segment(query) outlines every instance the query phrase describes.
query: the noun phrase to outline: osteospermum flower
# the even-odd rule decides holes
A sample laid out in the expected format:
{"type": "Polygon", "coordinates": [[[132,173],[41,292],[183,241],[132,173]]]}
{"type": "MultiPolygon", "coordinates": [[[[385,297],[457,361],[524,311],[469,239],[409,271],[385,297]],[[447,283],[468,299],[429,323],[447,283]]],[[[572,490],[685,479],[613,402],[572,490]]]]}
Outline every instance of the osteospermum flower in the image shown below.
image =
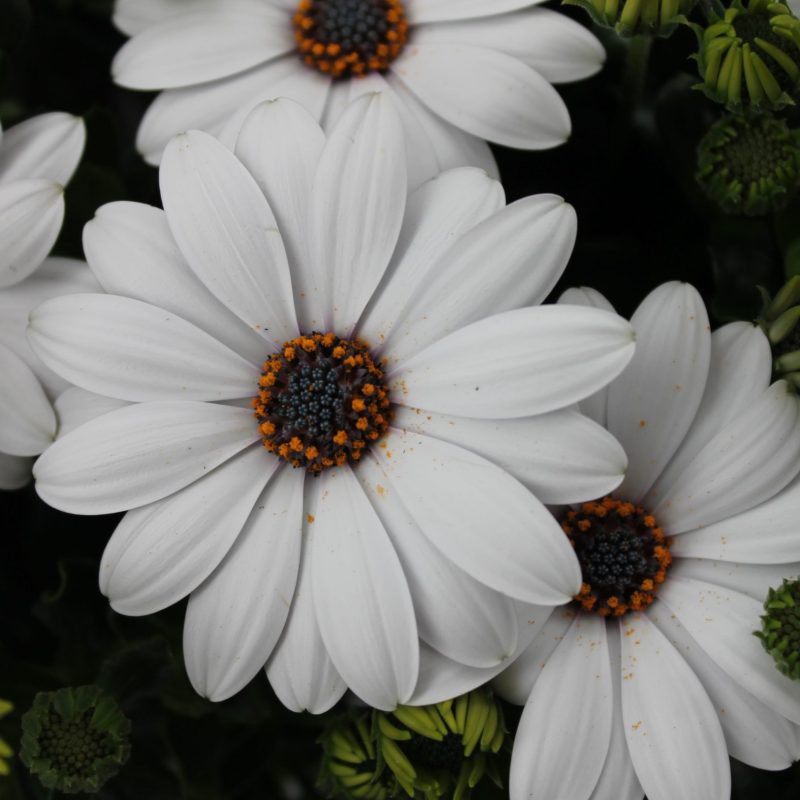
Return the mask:
{"type": "MultiPolygon", "coordinates": [[[[526,652],[498,680],[498,690],[513,702],[527,703],[516,735],[510,776],[510,800],[539,796],[589,800],[673,800],[677,798],[729,799],[730,795],[729,755],[762,769],[783,769],[800,755],[800,695],[795,684],[780,674],[752,631],[759,627],[764,595],[784,576],[798,574],[800,549],[796,523],[800,492],[800,405],[783,380],[770,385],[770,347],[759,327],[733,322],[710,334],[704,304],[692,286],[670,282],[652,292],[632,316],[638,347],[630,365],[609,387],[580,406],[608,428],[624,446],[630,463],[626,478],[613,495],[566,510],[559,518],[581,561],[582,587],[571,609],[554,612],[526,652]]],[[[602,296],[591,290],[569,290],[561,301],[611,308],[602,296]]]]}
{"type": "Polygon", "coordinates": [[[517,148],[542,149],[563,143],[571,132],[568,111],[550,83],[574,81],[596,73],[605,58],[601,45],[586,29],[561,14],[535,6],[531,0],[473,0],[467,3],[450,0],[215,0],[200,2],[181,0],[117,0],[114,22],[133,39],[119,51],[111,68],[116,82],[131,89],[164,90],[147,111],[138,133],[137,146],[148,161],[157,164],[170,137],[190,127],[212,132],[232,147],[245,115],[260,102],[284,95],[301,103],[329,129],[350,99],[374,91],[387,91],[398,109],[406,137],[412,187],[452,166],[471,165],[496,170],[486,140],[517,148]]]}
{"type": "Polygon", "coordinates": [[[25,333],[28,312],[47,298],[73,291],[92,291],[98,287],[85,264],[64,259],[46,259],[60,231],[64,213],[63,185],[68,182],[78,163],[84,146],[85,132],[82,120],[65,113],[55,112],[35,117],[0,133],[0,372],[5,377],[0,384],[0,490],[18,489],[30,480],[31,457],[39,454],[54,439],[57,423],[51,402],[69,385],[38,361],[28,346],[25,333]]]}
{"type": "Polygon", "coordinates": [[[85,247],[92,270],[107,292],[48,301],[31,315],[29,338],[41,358],[82,389],[131,402],[60,437],[34,467],[39,495],[57,508],[86,515],[129,510],[106,549],[101,565],[100,586],[119,613],[150,614],[189,595],[183,645],[188,673],[197,691],[217,701],[238,692],[269,659],[268,675],[280,698],[291,708],[325,711],[349,686],[373,707],[390,708],[421,693],[441,701],[450,695],[448,668],[461,663],[476,682],[518,652],[537,616],[523,604],[560,604],[578,589],[577,561],[557,524],[523,482],[549,503],[613,489],[624,470],[624,457],[613,439],[570,406],[611,379],[628,361],[634,346],[629,324],[605,310],[532,306],[547,295],[565,265],[575,234],[574,212],[558,197],[537,195],[505,207],[500,185],[478,169],[454,169],[407,197],[402,138],[389,100],[377,94],[352,104],[328,140],[308,113],[290,100],[266,103],[247,118],[234,154],[206,133],[192,132],[173,139],[159,171],[165,211],[129,202],[107,205],[85,231],[85,247]],[[517,444],[528,437],[531,461],[523,467],[517,444]]]}

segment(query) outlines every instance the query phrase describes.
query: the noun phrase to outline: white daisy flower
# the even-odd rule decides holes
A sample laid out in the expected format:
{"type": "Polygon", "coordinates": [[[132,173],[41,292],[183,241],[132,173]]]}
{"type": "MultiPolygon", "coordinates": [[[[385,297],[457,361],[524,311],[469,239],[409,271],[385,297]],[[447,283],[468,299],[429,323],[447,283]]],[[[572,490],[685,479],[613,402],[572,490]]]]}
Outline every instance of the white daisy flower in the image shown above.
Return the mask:
{"type": "Polygon", "coordinates": [[[133,37],[118,53],[111,68],[116,83],[135,90],[164,90],[149,108],[138,132],[137,146],[148,161],[156,165],[169,139],[190,127],[210,132],[232,147],[245,116],[260,102],[284,95],[303,104],[328,131],[348,102],[363,93],[387,91],[400,114],[407,141],[412,187],[448,168],[465,165],[479,166],[496,176],[496,165],[485,140],[516,148],[543,149],[563,143],[570,135],[570,119],[565,105],[551,84],[579,80],[600,70],[605,52],[596,38],[581,25],[530,0],[266,0],[117,0],[114,19],[119,28],[133,37]]]}
{"type": "MultiPolygon", "coordinates": [[[[553,613],[525,653],[495,683],[507,700],[526,705],[515,740],[510,779],[510,800],[563,797],[572,800],[695,800],[729,800],[731,787],[729,755],[761,769],[782,770],[800,756],[800,694],[796,683],[781,675],[755,635],[767,589],[800,570],[800,538],[797,527],[800,492],[800,405],[782,380],[770,386],[771,348],[760,329],[748,323],[730,323],[711,334],[703,301],[690,285],[669,282],[650,293],[632,317],[638,345],[632,363],[607,388],[580,405],[583,411],[606,426],[624,446],[630,463],[626,478],[614,495],[565,511],[559,516],[581,562],[583,581],[578,605],[553,613]]],[[[611,309],[609,302],[591,289],[566,291],[560,302],[611,309]]]]}
{"type": "MultiPolygon", "coordinates": [[[[100,584],[116,611],[132,615],[150,614],[190,595],[184,631],[186,667],[197,692],[219,701],[240,690],[269,659],[268,677],[287,707],[323,712],[349,687],[373,707],[385,709],[413,699],[419,671],[434,659],[473,666],[477,683],[524,647],[530,603],[546,606],[567,602],[579,587],[577,559],[543,502],[564,502],[614,488],[624,471],[625,458],[614,438],[571,408],[623,370],[634,348],[630,324],[605,310],[532,305],[547,296],[566,264],[575,236],[575,212],[559,198],[543,194],[505,206],[501,185],[473,167],[452,170],[407,197],[402,137],[389,99],[376,95],[357,99],[328,138],[309,114],[289,99],[265,103],[244,124],[235,155],[204,132],[176,136],[165,152],[159,176],[165,211],[129,202],[106,205],[85,230],[88,263],[107,292],[52,300],[31,314],[29,337],[39,357],[78,387],[131,403],[75,429],[57,441],[34,465],[38,492],[51,506],[82,515],[127,510],[102,559],[100,584]],[[420,418],[436,428],[429,434],[416,431],[420,418]],[[531,460],[523,461],[518,444],[525,439],[531,460]]],[[[443,668],[444,685],[426,677],[423,691],[450,696],[443,668]]]]}
{"type": "Polygon", "coordinates": [[[69,385],[38,361],[28,345],[25,333],[29,311],[44,300],[62,294],[95,290],[97,286],[85,264],[64,259],[46,259],[60,231],[64,213],[63,186],[71,177],[80,159],[85,139],[85,129],[81,119],[62,112],[53,112],[35,117],[0,133],[0,372],[3,376],[0,386],[0,489],[9,490],[20,488],[30,480],[31,457],[39,454],[54,439],[57,424],[51,401],[69,385]]]}

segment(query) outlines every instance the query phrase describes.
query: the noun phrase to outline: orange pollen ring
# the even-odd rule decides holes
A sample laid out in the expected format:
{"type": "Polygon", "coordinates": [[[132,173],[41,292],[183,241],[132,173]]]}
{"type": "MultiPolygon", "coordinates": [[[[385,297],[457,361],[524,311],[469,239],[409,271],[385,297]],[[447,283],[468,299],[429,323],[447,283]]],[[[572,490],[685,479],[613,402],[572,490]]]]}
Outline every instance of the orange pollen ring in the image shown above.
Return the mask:
{"type": "Polygon", "coordinates": [[[402,0],[300,0],[293,17],[294,32],[298,50],[305,63],[334,78],[363,77],[371,72],[384,72],[400,54],[408,41],[408,25],[402,0]]]}
{"type": "Polygon", "coordinates": [[[583,584],[575,599],[585,611],[592,611],[604,617],[620,617],[631,611],[641,611],[653,602],[671,564],[670,541],[664,534],[653,516],[640,507],[625,501],[606,497],[601,500],[582,504],[579,509],[567,511],[561,519],[561,526],[575,549],[582,570],[583,584]]]}
{"type": "Polygon", "coordinates": [[[387,431],[392,415],[391,404],[383,375],[364,341],[339,339],[335,334],[313,332],[287,342],[264,362],[258,392],[252,403],[264,447],[296,468],[303,468],[314,474],[331,467],[359,461],[370,446],[387,431]]]}

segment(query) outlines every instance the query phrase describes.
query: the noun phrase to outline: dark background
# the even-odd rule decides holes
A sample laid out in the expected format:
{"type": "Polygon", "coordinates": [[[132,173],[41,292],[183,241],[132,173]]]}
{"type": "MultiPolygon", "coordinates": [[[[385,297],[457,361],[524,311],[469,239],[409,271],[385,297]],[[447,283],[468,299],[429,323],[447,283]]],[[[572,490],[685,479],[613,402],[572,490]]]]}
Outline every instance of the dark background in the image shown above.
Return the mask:
{"type": "MultiPolygon", "coordinates": [[[[16,749],[19,743],[19,719],[37,691],[97,682],[118,697],[133,726],[131,760],[99,795],[110,800],[248,800],[252,798],[299,800],[321,796],[314,787],[321,752],[315,742],[326,720],[284,711],[262,675],[237,697],[218,705],[196,697],[184,674],[181,652],[182,604],[156,615],[134,620],[112,613],[97,588],[96,566],[118,517],[71,517],[45,506],[31,489],[0,495],[0,697],[14,701],[17,710],[0,723],[0,734],[16,749]]],[[[759,309],[757,283],[775,291],[787,270],[800,271],[784,257],[793,235],[800,238],[800,204],[779,215],[751,220],[718,216],[702,197],[693,180],[696,143],[720,111],[691,87],[697,79],[690,59],[695,36],[684,27],[669,39],[655,41],[647,75],[628,68],[627,45],[601,31],[610,59],[600,75],[578,84],[559,87],[571,111],[574,132],[571,141],[556,150],[534,153],[495,149],[509,200],[539,192],[560,193],[576,207],[579,220],[578,244],[559,290],[580,283],[602,290],[626,317],[650,289],[668,279],[690,280],[703,294],[715,323],[755,317],[759,309]]],[[[156,170],[145,165],[133,148],[136,126],[152,95],[127,92],[111,84],[108,64],[125,39],[110,24],[111,0],[0,0],[0,116],[4,129],[37,113],[58,109],[84,116],[89,133],[85,156],[66,193],[66,219],[55,253],[81,257],[80,232],[100,204],[121,198],[159,204],[156,170]]],[[[734,800],[786,800],[800,796],[800,766],[780,773],[763,772],[733,762],[734,800]]],[[[11,778],[0,779],[1,800],[48,797],[16,760],[11,778]]],[[[504,798],[505,792],[482,787],[474,798],[504,798]]],[[[582,12],[567,7],[564,12],[585,22],[582,12]]],[[[513,728],[517,713],[509,707],[508,720],[513,728]]]]}

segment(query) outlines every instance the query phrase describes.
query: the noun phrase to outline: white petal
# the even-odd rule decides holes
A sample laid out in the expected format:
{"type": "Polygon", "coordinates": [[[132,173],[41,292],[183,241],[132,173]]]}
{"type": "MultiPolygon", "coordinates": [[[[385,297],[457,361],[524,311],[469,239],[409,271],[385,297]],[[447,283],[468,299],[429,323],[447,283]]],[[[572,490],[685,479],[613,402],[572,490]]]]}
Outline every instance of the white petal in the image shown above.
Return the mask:
{"type": "Polygon", "coordinates": [[[795,683],[776,669],[773,661],[752,632],[760,626],[760,615],[764,612],[762,603],[740,592],[689,578],[670,576],[659,591],[659,600],[664,603],[711,658],[722,669],[737,683],[745,688],[764,704],[796,723],[800,723],[800,696],[795,683]]]}
{"type": "Polygon", "coordinates": [[[198,693],[214,701],[222,701],[237,693],[262,669],[281,634],[288,614],[298,574],[301,545],[304,473],[284,465],[264,489],[238,538],[214,573],[192,593],[187,607],[183,638],[186,667],[192,685],[198,693]]]}
{"type": "Polygon", "coordinates": [[[126,402],[92,393],[76,387],[71,387],[59,395],[54,404],[58,422],[58,436],[63,437],[68,433],[93,419],[126,406],[126,402]]]}
{"type": "Polygon", "coordinates": [[[160,172],[161,191],[168,222],[177,243],[190,266],[210,291],[232,311],[269,341],[279,344],[297,335],[297,324],[293,304],[291,281],[286,254],[276,222],[264,196],[255,181],[234,155],[213,138],[199,131],[193,131],[174,138],[166,149],[160,172]]]}
{"type": "Polygon", "coordinates": [[[520,707],[526,704],[548,660],[556,649],[577,616],[570,605],[554,610],[537,629],[536,636],[518,658],[493,680],[493,689],[505,700],[520,707]]]}
{"type": "Polygon", "coordinates": [[[130,401],[179,400],[203,400],[214,401],[252,396],[257,393],[259,370],[208,334],[176,315],[141,301],[106,294],[75,294],[47,301],[31,313],[28,331],[29,340],[35,352],[45,363],[72,383],[95,393],[130,401]]]}
{"type": "Polygon", "coordinates": [[[483,685],[494,678],[523,653],[541,627],[546,622],[553,611],[553,607],[535,606],[514,601],[519,631],[517,649],[508,661],[487,669],[471,667],[449,659],[423,642],[420,646],[420,673],[418,682],[413,695],[407,702],[411,705],[427,705],[445,701],[483,685]]]}
{"type": "Polygon", "coordinates": [[[620,445],[604,428],[573,410],[563,410],[537,416],[511,420],[489,420],[444,416],[433,412],[397,406],[392,424],[398,428],[435,437],[472,451],[498,464],[527,487],[545,504],[559,504],[579,502],[603,496],[617,487],[624,477],[628,460],[620,445]]]}
{"type": "Polygon", "coordinates": [[[136,616],[152,613],[173,604],[194,590],[219,564],[241,531],[262,489],[277,468],[278,459],[270,458],[256,445],[235,457],[210,474],[171,496],[147,506],[128,512],[118,526],[105,549],[100,568],[100,590],[110,599],[112,607],[120,613],[136,616]]]}
{"type": "Polygon", "coordinates": [[[135,508],[163,498],[195,481],[258,439],[259,435],[251,410],[207,403],[173,401],[131,405],[94,419],[55,442],[35,464],[34,471],[39,495],[49,504],[61,510],[81,514],[102,514],[135,508]]]}
{"type": "Polygon", "coordinates": [[[750,323],[736,322],[723,326],[712,334],[709,372],[704,395],[694,420],[681,445],[666,468],[659,477],[652,490],[653,498],[661,497],[674,485],[693,458],[725,425],[756,402],[769,385],[772,359],[768,340],[760,328],[750,323]]]}
{"type": "Polygon", "coordinates": [[[101,288],[85,263],[74,259],[49,257],[26,280],[0,291],[0,342],[18,355],[34,373],[51,400],[70,386],[67,382],[43,364],[30,347],[27,336],[28,313],[47,299],[79,292],[97,292],[101,288]]]}
{"type": "Polygon", "coordinates": [[[317,527],[311,553],[314,606],[323,642],[337,670],[352,691],[368,704],[379,709],[390,710],[408,700],[417,681],[419,662],[417,630],[411,597],[400,562],[380,521],[351,470],[344,468],[320,476],[322,493],[314,523],[317,527]]]}
{"type": "Polygon", "coordinates": [[[86,133],[82,118],[61,112],[52,112],[34,117],[5,131],[0,148],[0,182],[4,183],[16,180],[40,178],[63,185],[67,184],[75,171],[84,148],[86,133]]]}
{"type": "MultiPolygon", "coordinates": [[[[131,37],[149,26],[180,12],[185,12],[187,5],[186,0],[115,0],[113,16],[113,23],[124,33],[131,37]]],[[[201,3],[211,6],[223,2],[220,0],[194,0],[192,8],[201,3]]]]}
{"type": "MultiPolygon", "coordinates": [[[[461,235],[444,254],[436,252],[416,269],[417,274],[406,277],[411,288],[400,292],[390,325],[379,330],[377,340],[383,342],[382,350],[388,356],[390,365],[401,363],[446,335],[490,315],[542,302],[563,272],[573,247],[576,233],[575,211],[559,197],[552,195],[536,195],[519,201],[497,212],[461,235]]],[[[382,290],[386,303],[396,298],[391,285],[382,290]]],[[[394,273],[395,283],[404,276],[394,273]]]]}
{"type": "Polygon", "coordinates": [[[544,149],[562,144],[570,136],[571,124],[567,109],[557,92],[539,73],[514,57],[489,49],[467,45],[418,45],[414,43],[391,65],[392,72],[424,103],[434,112],[452,124],[474,135],[502,145],[526,149],[544,149]]]}
{"type": "Polygon", "coordinates": [[[137,148],[151,164],[158,165],[165,147],[173,136],[186,130],[199,129],[219,137],[231,150],[242,123],[249,112],[261,102],[283,96],[290,97],[303,105],[317,118],[321,117],[332,79],[318,72],[310,70],[293,53],[240,73],[211,82],[161,92],[147,109],[137,133],[136,142],[137,148]]]}
{"type": "Polygon", "coordinates": [[[613,692],[605,620],[596,615],[578,615],[547,662],[525,707],[515,737],[510,770],[509,787],[511,800],[525,800],[532,797],[554,798],[558,797],[585,800],[590,796],[604,766],[611,733],[613,692]]]}
{"type": "Polygon", "coordinates": [[[763,603],[770,588],[780,586],[783,580],[797,577],[800,573],[800,562],[779,564],[743,564],[706,559],[686,558],[677,558],[671,568],[668,575],[686,577],[741,592],[763,603]]]}
{"type": "Polygon", "coordinates": [[[19,457],[0,452],[0,490],[5,491],[13,491],[22,488],[28,484],[31,479],[31,470],[33,459],[28,457],[19,457]]]}
{"type": "Polygon", "coordinates": [[[314,179],[309,226],[311,254],[317,272],[315,286],[327,287],[332,308],[326,308],[325,328],[341,331],[341,335],[349,335],[386,269],[397,242],[405,207],[407,186],[404,147],[400,122],[390,100],[382,95],[376,94],[360,98],[350,105],[331,132],[314,179]]]}
{"type": "Polygon", "coordinates": [[[662,285],[650,293],[640,305],[631,320],[636,336],[636,352],[628,368],[608,388],[608,430],[620,441],[629,457],[629,470],[618,493],[636,503],[645,495],[680,444],[692,422],[702,399],[709,367],[710,341],[708,317],[701,297],[690,284],[671,282],[662,285]]]}
{"type": "Polygon", "coordinates": [[[568,601],[580,588],[580,574],[574,553],[555,519],[539,501],[509,474],[482,457],[451,444],[429,437],[393,429],[369,455],[383,472],[385,490],[395,493],[426,537],[460,568],[492,589],[529,603],[544,605],[557,605],[568,601]]]}
{"type": "Polygon", "coordinates": [[[17,456],[31,456],[40,454],[54,439],[56,430],[56,418],[50,403],[36,377],[22,359],[9,349],[0,345],[0,424],[0,452],[17,456]]]}
{"type": "Polygon", "coordinates": [[[348,688],[333,665],[322,639],[313,605],[311,563],[311,548],[316,529],[315,521],[319,499],[322,492],[320,480],[305,481],[305,504],[306,516],[303,521],[302,554],[298,579],[288,619],[281,637],[266,668],[268,678],[281,703],[294,712],[308,711],[313,714],[322,714],[334,706],[348,688]]]}
{"type": "Polygon", "coordinates": [[[725,741],[714,707],[696,675],[666,638],[645,615],[629,615],[621,625],[622,710],[626,738],[637,777],[650,800],[729,800],[731,787],[730,768],[725,741]]]}
{"type": "MultiPolygon", "coordinates": [[[[412,92],[394,74],[386,73],[385,80],[392,92],[393,98],[401,109],[406,137],[411,136],[417,147],[408,157],[414,162],[421,160],[420,147],[430,151],[438,164],[438,172],[458,167],[471,166],[482,169],[492,178],[499,179],[499,170],[494,156],[487,142],[483,139],[468,133],[437,115],[412,92]],[[406,116],[413,116],[413,121],[406,121],[406,116]],[[417,129],[416,134],[409,133],[413,129],[417,129]]],[[[414,188],[419,177],[420,164],[415,162],[409,169],[409,184],[414,188]]],[[[435,177],[435,173],[426,177],[435,177]]]]}
{"type": "Polygon", "coordinates": [[[396,396],[401,404],[461,416],[503,419],[541,414],[571,405],[605,385],[623,370],[634,353],[634,337],[630,325],[620,317],[601,310],[563,305],[517,309],[480,320],[445,337],[418,353],[388,376],[396,396]]]}
{"type": "Polygon", "coordinates": [[[407,11],[412,24],[417,25],[424,22],[453,21],[478,17],[487,17],[491,15],[500,14],[533,5],[532,0],[406,0],[407,11]]]}
{"type": "MultiPolygon", "coordinates": [[[[350,103],[363,95],[378,92],[385,94],[392,104],[402,127],[408,171],[407,179],[409,191],[417,188],[425,182],[435,177],[441,170],[436,151],[427,134],[427,127],[420,119],[414,108],[408,102],[408,91],[401,93],[394,90],[388,80],[388,76],[377,72],[373,72],[361,79],[348,81],[350,103]]],[[[332,116],[327,119],[330,125],[332,116]]]]}
{"type": "Polygon", "coordinates": [[[626,739],[622,715],[620,653],[620,634],[618,625],[614,623],[606,626],[609,653],[612,672],[613,694],[613,716],[611,733],[607,756],[602,772],[589,800],[642,800],[644,793],[634,771],[626,739]]]}
{"type": "Polygon", "coordinates": [[[251,112],[243,126],[236,145],[236,154],[258,183],[275,215],[291,267],[295,306],[301,331],[310,331],[320,327],[327,312],[328,298],[315,283],[316,276],[309,249],[309,209],[312,197],[314,177],[325,142],[325,135],[313,116],[294,100],[280,99],[259,105],[251,112]]]}
{"type": "Polygon", "coordinates": [[[514,57],[529,65],[551,83],[561,83],[583,79],[599,72],[605,60],[605,50],[598,40],[587,28],[563,14],[544,8],[531,8],[508,14],[500,14],[485,18],[454,21],[445,24],[423,25],[413,30],[413,44],[434,45],[444,44],[469,45],[493,49],[514,57]]]}
{"type": "Polygon", "coordinates": [[[800,403],[793,391],[782,381],[773,385],[736,418],[725,426],[686,466],[675,483],[658,501],[653,513],[671,534],[676,534],[733,516],[773,497],[795,476],[800,468],[800,403]]]}
{"type": "Polygon", "coordinates": [[[758,506],[724,520],[676,537],[672,547],[673,554],[679,556],[691,556],[749,563],[767,564],[800,561],[800,537],[797,533],[797,516],[800,505],[800,476],[779,494],[758,506]]]}
{"type": "MultiPolygon", "coordinates": [[[[359,324],[359,334],[382,350],[387,337],[391,338],[393,329],[398,320],[407,315],[405,310],[410,306],[418,305],[427,288],[427,283],[436,277],[435,268],[453,244],[482,221],[504,208],[505,198],[501,183],[476,168],[459,168],[450,170],[425,183],[409,196],[402,228],[391,264],[359,324]]],[[[406,325],[402,327],[405,335],[410,335],[406,325]]]]}
{"type": "Polygon", "coordinates": [[[301,105],[318,121],[322,118],[331,88],[331,78],[317,70],[311,69],[293,52],[273,62],[274,70],[268,74],[259,92],[251,97],[231,114],[219,132],[219,139],[226,147],[233,150],[246,117],[259,103],[275,100],[283,97],[290,98],[301,105]]]}
{"type": "Polygon", "coordinates": [[[794,746],[794,726],[782,716],[766,707],[719,668],[690,635],[673,614],[663,607],[654,606],[648,613],[649,618],[656,624],[678,650],[701,681],[716,710],[725,735],[728,751],[734,758],[761,769],[778,770],[788,768],[797,756],[794,746]]]}
{"type": "Polygon", "coordinates": [[[357,474],[366,495],[390,537],[399,558],[413,598],[420,638],[450,659],[475,667],[490,668],[508,659],[516,650],[518,639],[518,626],[513,601],[479,583],[457,567],[434,547],[421,532],[396,492],[390,491],[382,484],[383,474],[372,459],[367,459],[358,466],[357,474]]]}
{"type": "MultiPolygon", "coordinates": [[[[380,91],[389,97],[397,113],[402,125],[406,149],[409,191],[416,189],[442,172],[453,168],[469,166],[483,170],[493,178],[498,178],[499,174],[495,159],[487,143],[451,124],[435,114],[412,93],[401,81],[391,74],[372,73],[362,80],[347,82],[350,101],[364,94],[380,91]]],[[[338,117],[343,109],[331,108],[326,116],[326,131],[338,117]]]]}
{"type": "Polygon", "coordinates": [[[112,63],[112,75],[115,82],[127,88],[153,90],[198,84],[231,75],[286,53],[295,47],[290,17],[267,4],[253,0],[228,0],[223,9],[199,8],[166,18],[137,34],[118,51],[112,63]]]}
{"type": "Polygon", "coordinates": [[[143,204],[128,202],[114,202],[101,207],[84,229],[83,244],[92,271],[106,292],[140,300],[177,314],[213,336],[249,360],[260,364],[264,359],[264,340],[232,313],[210,293],[186,263],[171,233],[164,210],[143,204]]]}
{"type": "Polygon", "coordinates": [[[63,186],[43,179],[13,181],[0,185],[0,288],[4,288],[19,282],[30,275],[42,262],[50,251],[58,236],[64,216],[63,186]]]}
{"type": "MultiPolygon", "coordinates": [[[[611,303],[599,292],[591,288],[585,287],[567,289],[558,299],[557,303],[592,307],[614,312],[615,310],[611,303]]],[[[591,396],[582,400],[579,404],[580,411],[605,428],[607,424],[608,385],[591,396]]]]}

